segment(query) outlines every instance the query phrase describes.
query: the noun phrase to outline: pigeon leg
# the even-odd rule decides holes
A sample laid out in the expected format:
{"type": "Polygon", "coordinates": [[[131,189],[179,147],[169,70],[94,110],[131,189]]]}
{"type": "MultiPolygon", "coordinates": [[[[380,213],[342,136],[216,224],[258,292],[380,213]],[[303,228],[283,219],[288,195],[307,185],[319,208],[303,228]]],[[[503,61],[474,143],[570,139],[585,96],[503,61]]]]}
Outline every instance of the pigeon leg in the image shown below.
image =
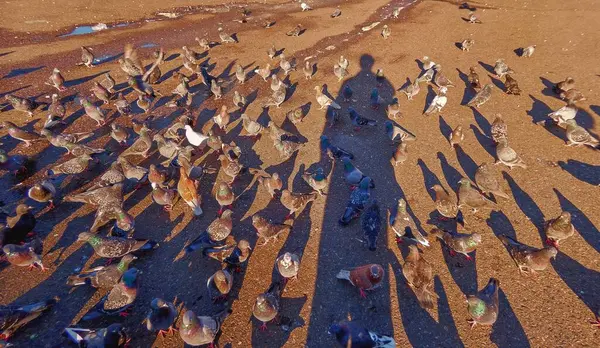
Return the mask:
{"type": "Polygon", "coordinates": [[[49,210],[53,210],[55,207],[55,205],[51,199],[49,202],[49,210]]]}
{"type": "Polygon", "coordinates": [[[557,250],[558,248],[558,242],[549,238],[547,238],[545,242],[547,245],[555,247],[557,250]]]}
{"type": "Polygon", "coordinates": [[[466,254],[465,255],[465,256],[468,261],[472,261],[473,259],[470,255],[466,254]]]}
{"type": "Polygon", "coordinates": [[[365,298],[365,300],[367,296],[364,290],[361,288],[362,289],[358,289],[360,290],[360,294],[361,298],[365,298]]]}
{"type": "Polygon", "coordinates": [[[402,238],[397,236],[396,238],[395,236],[395,240],[397,244],[403,244],[403,240],[402,238]]]}
{"type": "Polygon", "coordinates": [[[171,211],[172,211],[172,205],[165,205],[163,208],[164,210],[168,212],[171,211]]]}
{"type": "Polygon", "coordinates": [[[449,252],[450,256],[454,257],[456,256],[456,252],[454,250],[450,249],[449,248],[449,252]]]}
{"type": "Polygon", "coordinates": [[[267,326],[265,322],[263,322],[263,323],[260,327],[260,331],[267,331],[267,326]]]}
{"type": "Polygon", "coordinates": [[[166,331],[162,330],[159,330],[158,335],[159,335],[163,338],[165,338],[166,331]]]}
{"type": "Polygon", "coordinates": [[[128,308],[124,310],[119,313],[119,316],[124,317],[126,317],[130,315],[132,310],[131,306],[130,308],[129,306],[128,308]]]}
{"type": "Polygon", "coordinates": [[[218,216],[221,216],[223,212],[223,206],[220,206],[220,208],[218,212],[218,216]]]}
{"type": "Polygon", "coordinates": [[[468,321],[470,325],[471,330],[476,324],[476,321],[473,319],[469,319],[468,321]]]}
{"type": "Polygon", "coordinates": [[[590,325],[593,327],[600,327],[600,316],[596,315],[595,320],[590,322],[590,325]]]}
{"type": "Polygon", "coordinates": [[[105,266],[107,266],[111,264],[113,260],[113,258],[109,258],[105,263],[105,266]]]}
{"type": "Polygon", "coordinates": [[[178,332],[178,329],[172,326],[170,328],[169,326],[168,332],[169,334],[174,335],[175,332],[178,332]]]}

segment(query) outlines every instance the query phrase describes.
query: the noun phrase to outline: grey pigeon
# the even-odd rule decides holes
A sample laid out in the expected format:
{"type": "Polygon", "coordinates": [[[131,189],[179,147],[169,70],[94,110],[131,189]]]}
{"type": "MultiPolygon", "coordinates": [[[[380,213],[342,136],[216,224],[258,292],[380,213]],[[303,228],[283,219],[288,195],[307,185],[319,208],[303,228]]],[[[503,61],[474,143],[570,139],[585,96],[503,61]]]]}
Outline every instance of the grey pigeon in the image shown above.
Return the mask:
{"type": "Polygon", "coordinates": [[[475,251],[481,242],[481,235],[477,233],[467,234],[462,233],[445,231],[437,228],[431,231],[431,234],[436,237],[443,241],[450,251],[450,255],[454,257],[457,253],[464,254],[468,261],[473,259],[468,253],[475,251]]]}
{"type": "Polygon", "coordinates": [[[350,160],[354,158],[353,154],[341,148],[334,145],[330,142],[328,137],[324,135],[323,134],[320,138],[320,140],[321,150],[327,152],[331,153],[334,157],[338,159],[346,157],[350,159],[350,160]]]}
{"type": "Polygon", "coordinates": [[[145,319],[146,327],[149,331],[154,332],[158,331],[158,334],[164,337],[166,333],[172,334],[174,328],[175,320],[178,314],[177,309],[173,303],[164,300],[160,298],[154,298],[150,305],[150,310],[145,319]]]}
{"type": "Polygon", "coordinates": [[[399,198],[396,212],[393,216],[390,210],[388,210],[388,230],[395,232],[397,243],[401,243],[404,237],[428,247],[430,244],[428,240],[421,234],[412,218],[408,212],[406,202],[403,198],[399,198]]]}
{"type": "Polygon", "coordinates": [[[369,250],[375,251],[377,247],[377,238],[379,234],[381,227],[381,222],[380,209],[378,204],[376,200],[362,213],[362,227],[364,234],[364,238],[368,245],[369,250]]]}
{"type": "Polygon", "coordinates": [[[354,125],[356,131],[361,130],[359,129],[363,126],[376,126],[377,122],[374,120],[366,118],[360,115],[352,106],[348,107],[348,112],[353,125],[354,125]]]}
{"type": "Polygon", "coordinates": [[[280,309],[280,303],[282,288],[281,283],[276,281],[272,283],[267,291],[259,295],[258,296],[253,306],[252,312],[254,317],[263,323],[262,324],[259,330],[264,331],[268,329],[266,324],[277,317],[280,309]]]}
{"type": "Polygon", "coordinates": [[[469,106],[474,106],[478,108],[489,100],[491,97],[493,86],[494,85],[490,83],[485,85],[466,105],[469,106]]]}
{"type": "Polygon", "coordinates": [[[94,348],[124,348],[129,340],[122,324],[116,323],[105,328],[95,329],[91,329],[71,327],[65,328],[63,335],[67,337],[79,347],[94,348]]]}
{"type": "Polygon", "coordinates": [[[499,309],[498,293],[500,281],[491,277],[487,285],[475,295],[466,295],[467,309],[469,314],[472,319],[468,319],[472,329],[476,324],[489,325],[493,325],[497,320],[499,309]]]}
{"type": "Polygon", "coordinates": [[[342,216],[338,221],[341,226],[345,226],[349,224],[354,218],[358,217],[361,212],[365,207],[370,198],[370,188],[373,187],[371,178],[367,177],[363,177],[358,186],[358,187],[351,192],[349,201],[348,201],[344,212],[342,216]]]}
{"type": "Polygon", "coordinates": [[[113,258],[120,257],[133,252],[150,250],[158,247],[158,243],[151,240],[141,240],[128,238],[114,237],[104,237],[92,234],[87,232],[79,233],[78,241],[84,241],[91,245],[98,256],[106,258],[113,258]]]}
{"type": "Polygon", "coordinates": [[[291,278],[296,280],[298,272],[300,268],[300,258],[295,254],[287,252],[280,256],[276,260],[276,264],[279,274],[287,280],[291,278]]]}
{"type": "Polygon", "coordinates": [[[389,120],[385,122],[385,127],[386,133],[389,139],[394,142],[401,142],[412,141],[416,140],[416,136],[410,133],[395,125],[392,121],[389,120]]]}
{"type": "MultiPolygon", "coordinates": [[[[354,187],[360,183],[362,179],[366,177],[358,168],[356,168],[348,157],[341,157],[344,164],[344,176],[347,183],[354,187]]],[[[370,187],[374,189],[375,185],[371,179],[370,183],[370,187]]]]}
{"type": "Polygon", "coordinates": [[[15,305],[0,305],[0,339],[4,339],[8,340],[18,329],[42,315],[44,311],[50,309],[53,305],[57,303],[57,299],[50,299],[48,300],[23,306],[15,305]]]}
{"type": "Polygon", "coordinates": [[[353,322],[344,323],[334,324],[329,327],[328,333],[335,336],[337,341],[342,348],[365,348],[369,347],[378,348],[393,348],[397,347],[393,337],[384,336],[371,331],[353,322]]]}
{"type": "Polygon", "coordinates": [[[124,273],[128,270],[130,262],[138,258],[132,254],[128,254],[123,256],[119,263],[103,266],[96,267],[86,272],[75,275],[69,276],[67,280],[67,285],[74,286],[78,286],[86,284],[96,288],[111,288],[118,283],[124,273]]]}

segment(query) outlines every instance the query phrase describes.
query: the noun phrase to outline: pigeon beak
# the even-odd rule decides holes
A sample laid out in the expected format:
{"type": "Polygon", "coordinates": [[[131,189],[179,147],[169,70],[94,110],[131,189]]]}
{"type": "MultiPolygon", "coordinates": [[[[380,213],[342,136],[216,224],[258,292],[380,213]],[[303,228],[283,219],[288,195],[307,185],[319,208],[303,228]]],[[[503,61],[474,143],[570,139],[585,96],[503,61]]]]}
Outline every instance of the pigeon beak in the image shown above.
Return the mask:
{"type": "Polygon", "coordinates": [[[27,210],[29,211],[34,209],[35,208],[31,206],[27,206],[27,210]]]}

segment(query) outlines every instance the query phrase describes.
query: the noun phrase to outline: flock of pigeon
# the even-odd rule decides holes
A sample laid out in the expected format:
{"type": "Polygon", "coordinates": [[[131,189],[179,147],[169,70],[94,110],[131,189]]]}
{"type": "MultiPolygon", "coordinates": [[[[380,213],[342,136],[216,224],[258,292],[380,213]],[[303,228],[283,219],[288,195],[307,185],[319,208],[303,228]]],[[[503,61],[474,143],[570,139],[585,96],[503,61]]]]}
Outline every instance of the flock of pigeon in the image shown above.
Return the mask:
{"type": "MultiPolygon", "coordinates": [[[[178,83],[167,106],[182,110],[184,114],[165,130],[151,129],[146,122],[134,122],[133,130],[138,136],[84,192],[64,195],[63,201],[94,205],[97,210],[90,231],[79,234],[78,240],[89,244],[98,257],[109,259],[107,264],[68,277],[67,285],[111,289],[81,320],[86,321],[106,316],[126,316],[137,296],[141,271],[129,265],[146,252],[160,246],[156,241],[131,238],[136,221],[123,207],[123,186],[134,181],[137,189],[146,183],[151,183],[153,201],[169,210],[180,200],[184,201],[196,216],[202,216],[203,195],[198,189],[201,177],[217,173],[217,169],[195,163],[199,153],[217,153],[224,179],[215,181],[214,197],[222,209],[206,230],[185,247],[186,254],[201,251],[204,256],[219,261],[223,266],[206,281],[212,301],[224,301],[232,288],[236,274],[249,258],[252,249],[248,241],[235,239],[232,233],[232,205],[236,198],[231,186],[239,175],[247,172],[290,212],[283,223],[274,223],[258,214],[251,216],[260,246],[291,230],[294,220],[310,202],[325,194],[331,176],[321,169],[303,173],[302,178],[315,190],[308,194],[284,189],[280,174],[244,166],[242,159],[242,149],[233,142],[223,142],[220,138],[236,125],[230,118],[230,109],[224,104],[214,116],[206,134],[196,130],[192,109],[195,92],[190,91],[190,78],[180,71],[171,76],[178,83]],[[148,157],[155,142],[161,161],[146,168],[131,162],[148,157]],[[114,224],[107,237],[96,233],[112,220],[114,224]]],[[[54,146],[64,148],[72,158],[49,168],[44,179],[28,188],[28,198],[48,204],[52,210],[58,191],[52,180],[59,176],[76,176],[88,170],[96,156],[107,151],[81,144],[95,133],[60,133],[52,130],[63,122],[67,109],[60,100],[60,93],[66,91],[65,77],[55,68],[46,83],[58,91],[52,95],[43,129],[38,133],[25,130],[8,121],[1,122],[10,136],[29,145],[34,142],[47,141],[54,146]]],[[[354,166],[352,153],[331,143],[326,136],[321,136],[320,147],[333,160],[343,162],[345,180],[353,189],[339,224],[345,226],[360,217],[365,241],[370,250],[375,250],[381,225],[380,207],[371,197],[374,181],[354,166]]],[[[406,201],[399,198],[396,212],[387,216],[388,231],[395,233],[398,242],[410,239],[409,253],[402,268],[403,275],[423,308],[432,309],[436,296],[433,286],[433,270],[417,246],[429,247],[429,240],[420,233],[407,209],[406,201]]],[[[230,306],[214,316],[199,316],[190,310],[184,311],[179,328],[174,328],[179,315],[174,303],[156,297],[144,322],[149,330],[163,335],[175,331],[191,346],[212,345],[223,321],[231,314],[230,306]]],[[[508,198],[495,174],[494,164],[482,163],[477,170],[474,183],[464,178],[459,181],[458,202],[440,185],[434,186],[436,208],[442,219],[455,219],[464,224],[461,212],[494,209],[490,196],[508,198]]],[[[15,266],[45,269],[42,263],[43,241],[34,233],[36,219],[29,205],[18,204],[14,213],[6,211],[6,222],[1,226],[0,241],[5,260],[15,266]]],[[[507,236],[499,236],[521,272],[543,271],[558,253],[559,243],[574,234],[570,213],[564,212],[546,224],[547,246],[541,249],[525,245],[507,236]]],[[[146,69],[133,45],[127,45],[118,65],[127,76],[127,86],[137,93],[136,105],[144,114],[151,113],[155,98],[162,95],[153,87],[161,81],[164,50],[155,51],[152,65],[146,69]]],[[[288,281],[295,278],[300,270],[300,256],[286,252],[276,259],[278,275],[267,290],[255,299],[253,314],[266,330],[266,324],[278,318],[281,294],[288,281]]],[[[91,92],[101,105],[80,94],[75,100],[99,126],[105,126],[109,106],[125,118],[132,115],[131,100],[127,100],[110,74],[106,73],[102,80],[93,82],[91,92]]],[[[568,145],[598,146],[598,141],[576,122],[577,103],[586,99],[575,87],[575,81],[569,77],[555,86],[555,91],[567,105],[548,115],[557,126],[565,129],[568,145]]],[[[265,126],[243,112],[248,103],[245,97],[233,88],[233,105],[241,111],[242,136],[257,137],[268,134],[282,160],[287,160],[303,146],[296,135],[282,129],[272,122],[265,126]]],[[[202,61],[216,44],[234,44],[238,41],[219,28],[220,43],[212,42],[205,38],[195,38],[204,52],[199,54],[184,45],[181,55],[184,71],[199,77],[207,92],[216,99],[224,98],[226,81],[211,75],[202,61]]],[[[447,91],[455,85],[443,74],[441,65],[423,56],[423,73],[400,90],[410,102],[419,92],[422,84],[433,83],[439,90],[424,114],[440,112],[447,103],[447,91]]],[[[386,102],[375,87],[370,94],[371,108],[378,109],[384,104],[388,119],[385,123],[386,133],[398,146],[390,162],[399,166],[408,158],[407,145],[416,137],[393,123],[401,113],[398,98],[386,102]]],[[[492,325],[496,320],[500,309],[498,299],[499,280],[492,278],[482,290],[466,297],[471,324],[492,325]]],[[[128,341],[126,328],[117,323],[101,329],[66,328],[64,334],[82,347],[123,347],[128,341]]],[[[0,305],[0,333],[5,340],[56,303],[56,298],[24,306],[0,305]]],[[[330,331],[343,347],[396,347],[393,338],[376,334],[352,322],[343,322],[331,325],[330,331]]],[[[384,278],[384,268],[376,263],[339,271],[337,278],[346,280],[359,289],[361,296],[379,286],[384,278]]],[[[526,164],[510,146],[507,126],[499,114],[492,124],[490,132],[496,145],[497,164],[526,168],[526,164]]],[[[482,243],[481,235],[434,229],[430,233],[444,242],[452,255],[459,253],[468,256],[482,243]]],[[[263,105],[279,107],[286,101],[288,84],[268,65],[255,71],[265,82],[270,80],[271,94],[263,105]]],[[[476,94],[466,105],[477,108],[487,102],[497,88],[492,84],[481,85],[476,69],[472,67],[467,79],[476,94]]],[[[320,110],[325,109],[331,126],[340,121],[341,106],[324,93],[322,86],[314,86],[320,110]]],[[[506,94],[520,94],[513,70],[500,58],[493,67],[497,77],[505,79],[506,94]]],[[[17,173],[28,169],[28,158],[0,151],[0,168],[17,173]]],[[[6,100],[16,110],[31,116],[41,106],[29,98],[6,94],[6,100]]],[[[270,59],[279,58],[279,71],[287,77],[297,67],[273,46],[267,53],[270,59]]],[[[377,121],[365,118],[348,104],[347,112],[355,130],[376,125],[377,121]]],[[[131,131],[112,122],[110,135],[118,144],[127,145],[131,131]]],[[[81,46],[81,65],[93,70],[96,61],[92,49],[81,46]]],[[[347,77],[349,62],[342,55],[332,71],[340,81],[347,77]]],[[[287,112],[287,118],[294,124],[304,121],[304,110],[298,108],[287,112]]],[[[460,125],[450,133],[449,142],[453,147],[465,138],[460,125]]],[[[234,77],[242,85],[248,77],[244,67],[237,65],[234,77]]],[[[307,60],[303,68],[303,76],[308,80],[315,76],[314,66],[307,60]]],[[[352,103],[353,90],[346,84],[341,93],[344,103],[352,103]]],[[[532,57],[535,45],[522,49],[522,57],[532,57]]],[[[384,40],[391,36],[391,29],[386,24],[380,33],[384,40]]],[[[460,47],[468,51],[475,41],[463,40],[460,47]]],[[[482,22],[471,12],[467,21],[474,24],[482,22]]],[[[295,27],[288,36],[300,36],[303,28],[295,27]]],[[[375,76],[377,84],[385,77],[380,69],[375,76]]],[[[312,9],[303,2],[302,11],[312,9]]],[[[341,16],[339,8],[331,17],[341,16]]],[[[0,340],[0,347],[9,344],[0,340]]]]}

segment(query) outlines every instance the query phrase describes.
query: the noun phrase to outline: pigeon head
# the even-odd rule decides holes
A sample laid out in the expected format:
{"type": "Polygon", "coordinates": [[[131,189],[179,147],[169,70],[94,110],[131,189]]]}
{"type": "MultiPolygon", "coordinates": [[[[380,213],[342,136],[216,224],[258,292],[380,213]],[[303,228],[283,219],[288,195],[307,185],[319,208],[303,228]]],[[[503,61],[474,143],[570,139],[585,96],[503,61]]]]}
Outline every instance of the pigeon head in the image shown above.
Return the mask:
{"type": "Polygon", "coordinates": [[[342,340],[347,337],[348,333],[348,329],[346,325],[334,324],[332,324],[329,328],[328,333],[332,335],[335,335],[338,340],[342,340]]]}
{"type": "Polygon", "coordinates": [[[139,274],[143,273],[136,268],[131,268],[124,273],[122,277],[122,282],[128,287],[134,287],[136,284],[139,278],[139,274]]]}
{"type": "Polygon", "coordinates": [[[484,301],[472,295],[468,295],[466,300],[467,302],[468,311],[471,316],[476,319],[481,317],[485,314],[487,309],[484,301]]]}
{"type": "Polygon", "coordinates": [[[182,320],[182,329],[187,330],[188,330],[193,327],[197,327],[199,324],[198,319],[194,312],[190,310],[189,310],[185,312],[185,313],[182,320]]]}
{"type": "Polygon", "coordinates": [[[128,340],[127,335],[124,328],[121,324],[116,323],[107,327],[106,334],[104,338],[104,343],[103,341],[105,347],[120,347],[125,345],[128,340]]]}

